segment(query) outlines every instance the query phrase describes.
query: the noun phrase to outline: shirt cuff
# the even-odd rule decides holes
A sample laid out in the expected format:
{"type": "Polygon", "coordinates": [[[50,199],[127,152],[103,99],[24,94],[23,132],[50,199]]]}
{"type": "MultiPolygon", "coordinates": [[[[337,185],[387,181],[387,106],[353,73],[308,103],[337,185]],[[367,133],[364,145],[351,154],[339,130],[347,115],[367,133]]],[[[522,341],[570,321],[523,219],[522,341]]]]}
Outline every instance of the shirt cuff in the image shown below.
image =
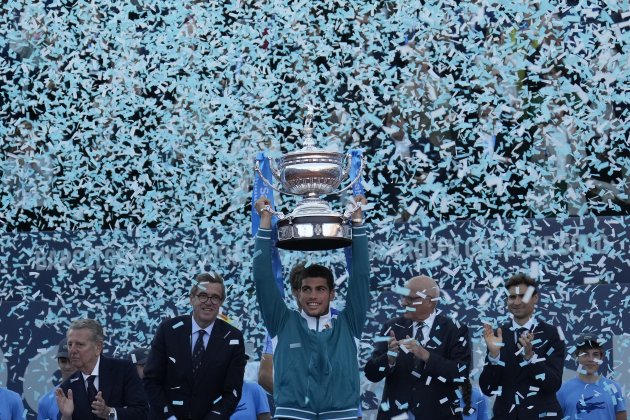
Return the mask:
{"type": "Polygon", "coordinates": [[[488,359],[492,365],[501,365],[500,356],[495,358],[489,355],[488,354],[488,359]]]}
{"type": "Polygon", "coordinates": [[[259,228],[257,232],[257,238],[264,239],[271,239],[271,230],[269,229],[259,228]]]}

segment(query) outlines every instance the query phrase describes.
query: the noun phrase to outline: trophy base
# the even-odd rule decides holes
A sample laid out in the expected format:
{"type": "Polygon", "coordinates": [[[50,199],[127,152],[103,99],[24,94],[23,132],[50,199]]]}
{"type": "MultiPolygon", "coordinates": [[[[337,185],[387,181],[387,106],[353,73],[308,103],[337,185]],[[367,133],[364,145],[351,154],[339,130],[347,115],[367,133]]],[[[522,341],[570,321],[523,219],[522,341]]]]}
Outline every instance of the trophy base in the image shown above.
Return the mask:
{"type": "Polygon", "coordinates": [[[300,215],[290,216],[285,219],[278,221],[277,226],[278,238],[277,247],[281,249],[303,251],[332,250],[349,246],[352,242],[352,231],[350,226],[344,222],[341,215],[333,214],[331,215],[300,215]]]}

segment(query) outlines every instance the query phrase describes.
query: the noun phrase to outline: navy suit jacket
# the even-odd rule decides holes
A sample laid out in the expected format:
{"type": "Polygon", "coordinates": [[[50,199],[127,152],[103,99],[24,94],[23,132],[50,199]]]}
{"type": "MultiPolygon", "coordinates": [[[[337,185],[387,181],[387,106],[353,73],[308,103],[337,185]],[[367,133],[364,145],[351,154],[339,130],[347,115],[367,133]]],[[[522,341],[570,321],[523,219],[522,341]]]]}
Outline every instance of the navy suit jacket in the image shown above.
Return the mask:
{"type": "Polygon", "coordinates": [[[494,420],[512,419],[539,419],[541,413],[556,413],[556,418],[562,418],[562,410],[555,393],[561,388],[565,351],[565,344],[560,338],[556,328],[540,320],[532,329],[534,336],[533,349],[538,361],[522,365],[524,360],[516,344],[515,333],[511,328],[511,323],[502,325],[503,346],[500,351],[500,360],[504,365],[491,365],[487,355],[485,365],[479,379],[479,384],[483,393],[489,396],[497,394],[493,409],[494,420]],[[500,394],[496,393],[501,386],[500,394]]]}
{"type": "MultiPolygon", "coordinates": [[[[426,363],[413,355],[400,350],[394,367],[390,369],[387,355],[388,343],[384,341],[377,342],[373,352],[364,369],[366,378],[374,383],[386,379],[381,403],[385,402],[389,404],[389,410],[385,410],[380,404],[377,419],[389,419],[404,412],[411,411],[419,419],[461,418],[456,390],[463,379],[467,378],[471,362],[471,352],[467,326],[458,327],[451,319],[438,314],[430,331],[430,338],[425,347],[430,353],[429,359],[426,363]]],[[[413,321],[401,317],[387,322],[380,333],[382,337],[388,336],[390,327],[398,341],[413,336],[413,321]]]]}
{"type": "Polygon", "coordinates": [[[236,328],[217,318],[214,324],[203,358],[200,374],[194,376],[192,370],[192,319],[190,314],[173,318],[161,323],[153,340],[145,368],[143,381],[151,408],[151,419],[165,419],[174,414],[179,420],[192,419],[228,419],[235,410],[241,396],[245,365],[244,343],[242,333],[236,328]]]}
{"type": "MultiPolygon", "coordinates": [[[[119,420],[141,420],[147,418],[148,406],[141,381],[135,367],[131,361],[111,358],[101,355],[99,367],[99,389],[107,406],[115,408],[119,420]]],[[[68,389],[72,389],[74,405],[73,420],[81,420],[92,419],[92,410],[88,400],[85,382],[80,371],[77,371],[59,386],[67,396],[68,389]]]]}

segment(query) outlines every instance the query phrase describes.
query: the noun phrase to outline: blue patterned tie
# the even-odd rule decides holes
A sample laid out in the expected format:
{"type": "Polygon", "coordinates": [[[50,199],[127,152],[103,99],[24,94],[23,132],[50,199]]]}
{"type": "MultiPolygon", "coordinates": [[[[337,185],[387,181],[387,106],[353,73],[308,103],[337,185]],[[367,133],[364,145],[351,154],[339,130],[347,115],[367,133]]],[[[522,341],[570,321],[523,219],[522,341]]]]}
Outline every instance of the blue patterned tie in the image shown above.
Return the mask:
{"type": "Polygon", "coordinates": [[[206,332],[205,330],[198,330],[198,337],[195,344],[193,351],[192,361],[193,367],[193,374],[196,374],[199,370],[202,364],[205,347],[204,346],[204,342],[203,338],[206,332]]]}

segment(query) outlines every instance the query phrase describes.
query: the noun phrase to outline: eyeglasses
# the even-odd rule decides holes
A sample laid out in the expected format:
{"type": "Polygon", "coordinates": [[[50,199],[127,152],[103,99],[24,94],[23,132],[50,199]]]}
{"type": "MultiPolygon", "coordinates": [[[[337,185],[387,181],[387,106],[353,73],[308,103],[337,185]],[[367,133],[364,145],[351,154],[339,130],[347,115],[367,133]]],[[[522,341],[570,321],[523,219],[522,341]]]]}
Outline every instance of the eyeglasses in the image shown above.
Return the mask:
{"type": "Polygon", "coordinates": [[[402,296],[400,299],[400,303],[403,304],[411,304],[416,302],[420,300],[425,298],[425,296],[402,296]]]}
{"type": "Polygon", "coordinates": [[[199,294],[195,297],[202,303],[206,303],[209,299],[212,304],[216,305],[222,302],[222,298],[220,296],[216,295],[209,296],[206,294],[199,294]]]}

